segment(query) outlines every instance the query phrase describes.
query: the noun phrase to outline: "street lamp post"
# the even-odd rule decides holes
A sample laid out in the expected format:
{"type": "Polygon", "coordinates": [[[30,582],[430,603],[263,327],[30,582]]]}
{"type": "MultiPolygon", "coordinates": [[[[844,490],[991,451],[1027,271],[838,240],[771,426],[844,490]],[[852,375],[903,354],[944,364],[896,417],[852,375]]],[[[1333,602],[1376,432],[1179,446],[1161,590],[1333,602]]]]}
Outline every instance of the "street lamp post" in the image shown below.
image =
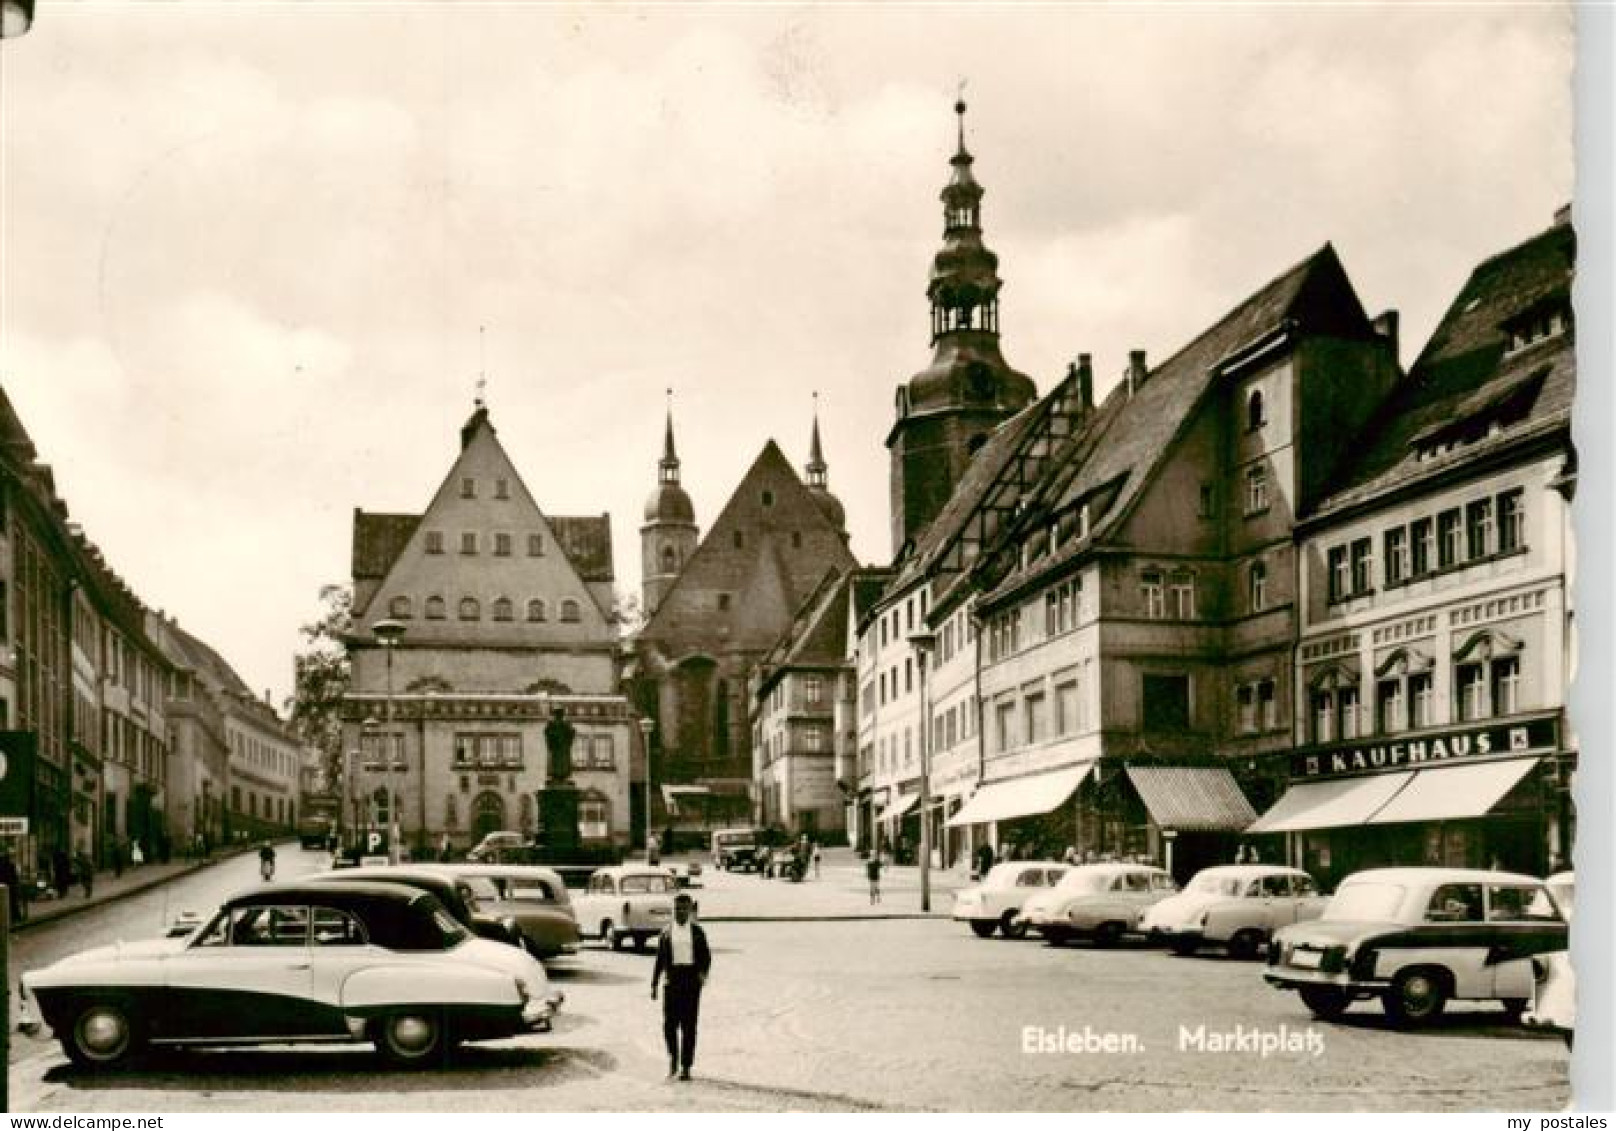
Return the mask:
{"type": "Polygon", "coordinates": [[[385,786],[387,798],[388,832],[388,857],[391,864],[398,865],[400,858],[398,810],[398,799],[394,785],[394,770],[391,741],[394,718],[393,689],[393,654],[405,632],[405,626],[397,620],[385,619],[372,624],[372,633],[378,644],[384,649],[386,660],[385,728],[382,742],[385,771],[385,786]]]}
{"type": "Polygon", "coordinates": [[[654,721],[648,717],[643,717],[638,720],[638,726],[642,739],[645,758],[644,815],[645,828],[644,833],[644,843],[648,864],[650,861],[650,838],[652,834],[652,799],[653,795],[651,738],[654,730],[654,721]]]}
{"type": "Polygon", "coordinates": [[[919,683],[920,713],[920,779],[919,786],[921,911],[930,912],[931,833],[930,826],[930,764],[931,730],[929,691],[929,661],[935,642],[935,633],[920,631],[909,635],[908,640],[916,655],[919,683]]]}

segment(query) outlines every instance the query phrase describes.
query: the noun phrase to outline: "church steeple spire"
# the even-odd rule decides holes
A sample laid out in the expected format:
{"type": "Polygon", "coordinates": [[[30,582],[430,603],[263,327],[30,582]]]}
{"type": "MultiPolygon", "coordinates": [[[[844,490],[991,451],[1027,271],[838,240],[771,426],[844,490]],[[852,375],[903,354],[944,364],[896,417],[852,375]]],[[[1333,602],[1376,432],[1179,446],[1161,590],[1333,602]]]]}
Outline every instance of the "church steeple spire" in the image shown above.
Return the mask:
{"type": "Polygon", "coordinates": [[[974,159],[965,145],[964,123],[967,104],[961,99],[953,106],[958,117],[957,149],[950,161],[953,173],[939,196],[944,204],[944,245],[934,260],[928,292],[932,310],[932,343],[953,332],[968,331],[998,335],[998,294],[1001,284],[996,272],[999,260],[982,242],[981,201],[984,191],[973,175],[974,159]]]}
{"type": "Polygon", "coordinates": [[[828,466],[824,459],[820,436],[818,412],[818,394],[816,390],[813,395],[814,404],[809,459],[805,468],[808,475],[808,484],[810,488],[826,489],[827,477],[828,466]]]}
{"type": "Polygon", "coordinates": [[[672,388],[666,390],[668,398],[663,456],[659,462],[659,480],[661,484],[678,486],[680,481],[680,461],[676,453],[671,407],[672,388]]]}

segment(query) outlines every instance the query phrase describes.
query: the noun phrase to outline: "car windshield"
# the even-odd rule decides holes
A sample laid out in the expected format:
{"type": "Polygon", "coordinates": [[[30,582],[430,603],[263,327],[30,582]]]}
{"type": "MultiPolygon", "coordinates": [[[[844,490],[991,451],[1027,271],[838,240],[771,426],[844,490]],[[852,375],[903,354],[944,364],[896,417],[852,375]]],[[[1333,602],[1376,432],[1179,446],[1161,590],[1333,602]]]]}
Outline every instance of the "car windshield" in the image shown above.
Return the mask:
{"type": "Polygon", "coordinates": [[[1193,878],[1187,890],[1199,894],[1234,896],[1239,895],[1245,882],[1242,877],[1225,874],[1203,872],[1193,878]]]}
{"type": "Polygon", "coordinates": [[[619,889],[622,894],[649,893],[667,893],[673,889],[668,877],[659,875],[637,875],[624,877],[621,881],[619,889]]]}
{"type": "Polygon", "coordinates": [[[1067,872],[1057,885],[1057,889],[1063,893],[1076,894],[1100,892],[1108,889],[1113,878],[1110,874],[1077,870],[1067,872]]]}
{"type": "Polygon", "coordinates": [[[1330,900],[1322,915],[1322,919],[1334,921],[1396,921],[1407,890],[1401,885],[1379,882],[1356,882],[1348,881],[1341,886],[1330,900]]]}

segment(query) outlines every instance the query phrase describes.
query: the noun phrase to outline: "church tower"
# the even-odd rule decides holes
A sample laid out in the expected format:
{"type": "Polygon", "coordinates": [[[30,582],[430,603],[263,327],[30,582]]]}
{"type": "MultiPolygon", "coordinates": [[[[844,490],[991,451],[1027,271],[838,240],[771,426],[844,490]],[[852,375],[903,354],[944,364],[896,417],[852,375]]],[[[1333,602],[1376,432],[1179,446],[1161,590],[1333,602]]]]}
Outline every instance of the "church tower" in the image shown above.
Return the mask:
{"type": "Polygon", "coordinates": [[[815,407],[812,426],[809,460],[805,466],[807,490],[833,526],[841,535],[844,541],[848,540],[844,507],[828,488],[828,465],[824,458],[821,441],[817,408],[817,393],[815,393],[815,407]]]}
{"type": "Polygon", "coordinates": [[[647,617],[654,612],[699,543],[691,499],[680,484],[680,461],[676,453],[670,404],[668,410],[663,454],[658,466],[658,485],[647,499],[641,531],[642,547],[642,610],[647,617]]]}
{"type": "Polygon", "coordinates": [[[931,310],[932,363],[896,390],[896,420],[886,440],[890,452],[893,555],[900,556],[936,517],[957,486],[976,451],[997,426],[1036,399],[1034,382],[1008,365],[999,349],[999,280],[997,256],[983,244],[980,208],[983,190],[972,174],[973,158],[964,144],[964,101],[955,104],[959,122],[958,147],[951,161],[952,177],[941,193],[945,222],[942,247],[934,258],[927,292],[931,310]]]}

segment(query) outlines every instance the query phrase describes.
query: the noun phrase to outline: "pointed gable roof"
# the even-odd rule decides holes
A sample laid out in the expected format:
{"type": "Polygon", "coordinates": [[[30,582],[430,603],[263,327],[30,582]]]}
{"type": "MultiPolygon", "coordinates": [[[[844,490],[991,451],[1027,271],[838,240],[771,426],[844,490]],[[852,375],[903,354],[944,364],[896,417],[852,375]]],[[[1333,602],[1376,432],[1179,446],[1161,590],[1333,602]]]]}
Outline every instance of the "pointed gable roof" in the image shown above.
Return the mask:
{"type": "Polygon", "coordinates": [[[706,636],[710,643],[748,650],[765,650],[774,643],[790,615],[817,584],[827,567],[850,569],[856,565],[840,533],[773,439],[766,442],[645,626],[641,637],[652,641],[706,636]],[[717,592],[732,594],[727,612],[704,602],[705,594],[717,592]],[[788,541],[793,530],[802,536],[800,549],[788,541]]]}
{"type": "Polygon", "coordinates": [[[1510,330],[1519,319],[1558,308],[1569,319],[1576,250],[1575,230],[1565,221],[1477,265],[1410,370],[1376,411],[1332,480],[1331,494],[1314,513],[1332,513],[1422,475],[1443,471],[1453,461],[1439,458],[1421,463],[1418,447],[1465,431],[1466,424],[1477,421],[1484,433],[1492,420],[1515,419],[1513,423],[1464,447],[1459,459],[1474,457],[1482,445],[1503,446],[1533,435],[1569,428],[1575,382],[1575,352],[1570,332],[1514,351],[1508,350],[1510,330]]]}
{"type": "Polygon", "coordinates": [[[785,672],[795,669],[835,669],[846,663],[849,600],[854,574],[832,568],[798,610],[791,625],[761,662],[760,669],[764,674],[759,686],[760,693],[766,693],[785,672]]]}
{"type": "Polygon", "coordinates": [[[1333,247],[1327,242],[1321,249],[1258,289],[1149,374],[1130,391],[1125,381],[1113,389],[1088,423],[1078,457],[1062,462],[1040,490],[1039,520],[1047,525],[1050,516],[1094,499],[1087,537],[1071,539],[1042,559],[1030,555],[1026,567],[1013,567],[992,580],[984,599],[991,600],[1018,588],[1024,580],[1077,557],[1115,533],[1171,451],[1174,444],[1226,368],[1263,345],[1289,335],[1312,333],[1347,338],[1366,338],[1374,331],[1333,247]]]}

